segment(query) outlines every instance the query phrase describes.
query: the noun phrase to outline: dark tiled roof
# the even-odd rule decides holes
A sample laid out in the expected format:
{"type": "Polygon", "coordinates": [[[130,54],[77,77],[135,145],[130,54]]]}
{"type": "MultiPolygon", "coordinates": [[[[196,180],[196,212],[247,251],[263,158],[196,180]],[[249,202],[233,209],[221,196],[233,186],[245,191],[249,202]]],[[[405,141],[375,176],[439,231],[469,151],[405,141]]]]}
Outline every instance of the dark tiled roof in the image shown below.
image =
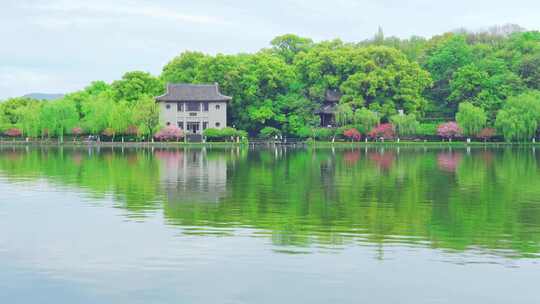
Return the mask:
{"type": "Polygon", "coordinates": [[[338,90],[327,89],[325,95],[325,101],[328,102],[339,102],[342,96],[341,92],[338,90]]]}
{"type": "Polygon", "coordinates": [[[167,84],[167,92],[163,95],[157,97],[156,100],[159,101],[229,101],[233,98],[223,95],[219,91],[219,87],[217,83],[215,84],[167,84]]]}
{"type": "Polygon", "coordinates": [[[335,104],[327,104],[329,103],[321,105],[321,107],[315,111],[315,114],[333,114],[335,113],[337,109],[337,105],[335,104]]]}

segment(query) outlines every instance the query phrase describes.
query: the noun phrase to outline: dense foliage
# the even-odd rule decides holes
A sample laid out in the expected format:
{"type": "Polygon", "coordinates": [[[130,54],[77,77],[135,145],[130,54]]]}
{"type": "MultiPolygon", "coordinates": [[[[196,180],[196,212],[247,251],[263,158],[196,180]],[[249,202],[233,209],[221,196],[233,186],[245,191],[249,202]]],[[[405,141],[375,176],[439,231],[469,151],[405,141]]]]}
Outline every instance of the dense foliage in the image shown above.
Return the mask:
{"type": "Polygon", "coordinates": [[[91,84],[83,90],[66,95],[63,99],[49,102],[18,98],[12,98],[0,103],[0,132],[15,128],[27,137],[63,136],[78,126],[84,134],[130,135],[151,138],[160,128],[154,97],[163,93],[166,82],[219,83],[222,93],[233,97],[228,110],[228,124],[256,136],[267,137],[269,132],[286,136],[324,138],[329,137],[318,130],[319,118],[315,111],[324,101],[327,89],[342,92],[336,115],[338,127],[352,126],[365,135],[380,123],[392,122],[398,135],[423,135],[429,128],[422,125],[457,120],[465,135],[475,136],[485,127],[494,127],[509,140],[528,140],[538,132],[531,117],[530,122],[519,122],[519,100],[539,97],[532,91],[540,89],[540,32],[524,32],[520,27],[508,26],[505,30],[474,33],[464,31],[444,34],[427,39],[416,37],[410,39],[386,38],[380,33],[372,39],[356,43],[346,43],[339,40],[316,42],[310,39],[290,34],[277,37],[271,41],[271,47],[252,54],[212,55],[189,51],[180,54],[165,65],[161,74],[156,76],[140,71],[128,72],[121,79],[109,84],[99,81],[91,84]]]}

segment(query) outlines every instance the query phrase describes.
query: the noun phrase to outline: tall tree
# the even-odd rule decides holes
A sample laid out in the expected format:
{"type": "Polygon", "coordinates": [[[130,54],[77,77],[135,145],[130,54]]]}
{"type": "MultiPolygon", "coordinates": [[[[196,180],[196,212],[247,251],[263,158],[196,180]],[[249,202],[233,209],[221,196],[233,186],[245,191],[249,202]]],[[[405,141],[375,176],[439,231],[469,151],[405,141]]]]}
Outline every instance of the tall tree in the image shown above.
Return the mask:
{"type": "Polygon", "coordinates": [[[286,63],[290,64],[293,63],[295,57],[299,52],[306,51],[313,46],[313,40],[309,38],[300,37],[296,35],[292,34],[286,34],[279,36],[275,37],[271,42],[273,52],[282,57],[286,63]]]}
{"type": "Polygon", "coordinates": [[[475,136],[485,127],[487,120],[487,116],[482,108],[476,107],[472,104],[468,102],[464,102],[459,105],[459,109],[456,115],[456,120],[459,126],[463,130],[463,134],[469,136],[475,136]]]}
{"type": "Polygon", "coordinates": [[[540,92],[535,91],[533,92],[529,92],[513,97],[509,98],[502,110],[501,109],[497,115],[496,126],[503,135],[507,141],[526,141],[531,139],[537,133],[540,122],[540,92]]]}
{"type": "Polygon", "coordinates": [[[59,136],[61,143],[63,140],[63,136],[68,133],[71,129],[77,125],[79,116],[76,108],[74,104],[62,99],[63,100],[54,101],[45,103],[41,112],[41,121],[44,128],[46,128],[50,135],[59,136]]]}
{"type": "Polygon", "coordinates": [[[121,80],[114,81],[112,84],[113,93],[116,100],[118,101],[122,100],[132,103],[139,99],[142,95],[157,96],[164,92],[164,86],[161,80],[146,72],[138,71],[125,73],[121,80]]]}
{"type": "Polygon", "coordinates": [[[136,102],[133,108],[132,114],[133,124],[137,126],[142,134],[147,136],[151,136],[156,133],[159,127],[159,109],[154,99],[148,96],[143,96],[136,102]]]}

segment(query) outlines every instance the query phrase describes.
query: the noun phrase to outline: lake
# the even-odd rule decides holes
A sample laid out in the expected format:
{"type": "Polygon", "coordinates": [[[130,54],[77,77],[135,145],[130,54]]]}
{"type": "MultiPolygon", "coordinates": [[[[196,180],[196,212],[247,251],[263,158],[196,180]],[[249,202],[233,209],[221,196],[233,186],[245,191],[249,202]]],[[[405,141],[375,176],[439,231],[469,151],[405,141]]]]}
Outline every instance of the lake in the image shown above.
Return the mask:
{"type": "Polygon", "coordinates": [[[371,148],[199,148],[158,149],[9,147],[2,146],[0,152],[0,303],[415,303],[539,303],[538,285],[540,281],[540,151],[531,147],[452,149],[447,147],[371,148]]]}

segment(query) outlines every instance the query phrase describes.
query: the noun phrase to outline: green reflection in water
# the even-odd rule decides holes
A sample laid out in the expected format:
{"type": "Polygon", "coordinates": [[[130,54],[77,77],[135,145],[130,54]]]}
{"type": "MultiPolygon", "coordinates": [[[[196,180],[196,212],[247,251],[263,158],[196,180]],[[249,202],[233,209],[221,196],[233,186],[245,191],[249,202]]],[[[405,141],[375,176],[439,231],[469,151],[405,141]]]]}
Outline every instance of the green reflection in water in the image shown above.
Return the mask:
{"type": "Polygon", "coordinates": [[[291,246],[297,249],[277,248],[278,252],[302,252],[302,247],[340,248],[346,246],[380,246],[393,243],[458,251],[470,250],[512,257],[538,257],[540,249],[540,153],[532,149],[486,149],[458,150],[428,148],[388,149],[330,149],[310,150],[281,148],[250,150],[238,148],[218,149],[126,149],[41,148],[1,147],[0,152],[0,174],[10,182],[44,179],[57,186],[82,188],[92,198],[113,197],[117,208],[124,208],[126,216],[144,219],[149,213],[162,211],[167,224],[181,226],[184,234],[233,235],[245,227],[254,228],[252,236],[269,237],[276,246],[291,246]]]}

